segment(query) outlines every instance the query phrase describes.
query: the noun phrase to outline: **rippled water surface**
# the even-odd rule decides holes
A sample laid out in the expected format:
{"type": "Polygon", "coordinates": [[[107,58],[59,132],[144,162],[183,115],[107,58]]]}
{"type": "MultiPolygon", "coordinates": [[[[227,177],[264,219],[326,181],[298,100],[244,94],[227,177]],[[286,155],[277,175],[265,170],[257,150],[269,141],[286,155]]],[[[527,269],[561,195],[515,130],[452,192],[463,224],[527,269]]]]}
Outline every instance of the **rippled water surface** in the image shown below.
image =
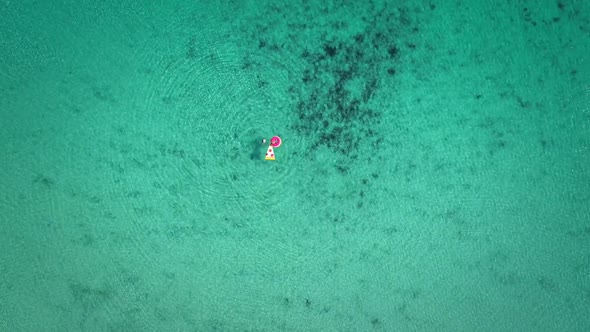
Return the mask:
{"type": "Polygon", "coordinates": [[[581,331],[590,329],[590,250],[590,6],[584,1],[505,2],[383,1],[226,1],[110,2],[108,1],[0,1],[0,261],[0,330],[11,331],[456,331],[581,331]],[[265,161],[266,140],[275,135],[283,138],[274,161],[265,161]]]}

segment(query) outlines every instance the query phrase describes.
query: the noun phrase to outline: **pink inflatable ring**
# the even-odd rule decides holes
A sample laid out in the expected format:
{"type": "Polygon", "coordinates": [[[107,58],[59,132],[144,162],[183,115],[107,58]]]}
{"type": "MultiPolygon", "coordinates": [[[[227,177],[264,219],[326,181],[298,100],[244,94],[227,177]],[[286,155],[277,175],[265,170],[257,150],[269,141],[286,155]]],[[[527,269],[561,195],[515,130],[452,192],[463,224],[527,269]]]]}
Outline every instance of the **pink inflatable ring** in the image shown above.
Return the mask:
{"type": "Polygon", "coordinates": [[[279,136],[275,136],[271,138],[270,145],[276,148],[280,146],[282,142],[280,137],[279,136]]]}

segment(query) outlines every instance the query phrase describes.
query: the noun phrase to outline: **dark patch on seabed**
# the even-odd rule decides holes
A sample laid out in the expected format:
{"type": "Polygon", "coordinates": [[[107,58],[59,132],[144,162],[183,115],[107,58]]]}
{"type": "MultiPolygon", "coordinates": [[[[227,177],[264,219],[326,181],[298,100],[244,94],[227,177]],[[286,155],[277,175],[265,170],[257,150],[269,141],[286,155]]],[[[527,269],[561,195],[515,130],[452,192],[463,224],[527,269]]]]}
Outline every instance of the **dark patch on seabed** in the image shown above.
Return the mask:
{"type": "MultiPolygon", "coordinates": [[[[336,157],[336,161],[332,166],[332,175],[347,177],[355,169],[355,175],[362,176],[362,182],[355,196],[357,210],[371,206],[372,181],[379,177],[383,159],[382,149],[389,126],[383,123],[386,112],[394,112],[386,105],[391,105],[396,83],[400,74],[404,69],[403,64],[411,61],[411,53],[420,48],[418,17],[422,17],[424,10],[431,12],[435,8],[427,4],[422,7],[410,7],[387,5],[377,5],[371,1],[367,2],[337,1],[323,7],[311,9],[307,1],[297,5],[286,4],[269,6],[261,14],[250,21],[256,22],[251,31],[243,31],[251,36],[248,47],[258,54],[275,59],[292,59],[299,56],[297,70],[290,72],[290,84],[284,87],[285,93],[289,95],[294,119],[290,126],[298,135],[305,137],[310,146],[304,156],[313,160],[320,149],[331,151],[336,157]],[[387,85],[387,94],[379,90],[387,85]],[[373,167],[366,165],[372,162],[373,167]]],[[[252,70],[257,64],[249,56],[245,56],[243,70],[252,70]]],[[[319,192],[330,197],[342,197],[331,192],[319,192]]],[[[334,222],[341,223],[336,215],[334,222]]]]}
{"type": "Polygon", "coordinates": [[[297,120],[290,126],[299,133],[308,137],[312,143],[310,157],[319,147],[325,147],[342,157],[337,170],[346,175],[350,163],[354,162],[364,148],[376,155],[384,140],[384,133],[379,129],[385,111],[374,99],[383,79],[394,79],[405,53],[414,51],[417,44],[410,39],[420,30],[410,18],[412,10],[404,7],[385,6],[378,8],[370,2],[343,6],[333,5],[338,12],[358,13],[356,6],[366,6],[374,10],[364,10],[362,15],[345,15],[340,21],[334,20],[326,24],[323,14],[331,14],[328,9],[312,10],[308,8],[300,15],[289,15],[288,8],[271,7],[266,14],[281,17],[284,21],[257,26],[257,47],[269,52],[281,52],[284,47],[300,55],[307,65],[299,77],[293,78],[288,91],[295,103],[293,107],[297,120]],[[289,31],[288,46],[285,42],[279,46],[272,42],[273,36],[267,35],[267,31],[276,31],[278,24],[287,26],[289,31]],[[360,32],[347,36],[339,32],[356,23],[347,21],[348,17],[357,17],[364,29],[360,32]],[[319,40],[310,41],[308,31],[320,29],[319,40]]]}
{"type": "MultiPolygon", "coordinates": [[[[290,90],[299,101],[295,109],[298,121],[292,125],[298,132],[312,138],[312,151],[322,146],[326,147],[351,161],[358,157],[359,148],[366,142],[372,145],[372,151],[379,148],[383,140],[383,134],[379,132],[379,126],[384,110],[371,107],[371,102],[379,86],[381,77],[385,74],[392,75],[391,69],[395,67],[401,52],[394,37],[400,31],[393,31],[398,22],[390,22],[391,18],[386,11],[362,19],[369,20],[364,31],[355,35],[331,40],[322,39],[321,49],[305,49],[301,55],[306,61],[308,65],[299,81],[294,83],[290,90]]],[[[346,25],[346,22],[337,22],[335,28],[346,25]]],[[[346,167],[340,166],[339,170],[341,174],[346,167]]]]}

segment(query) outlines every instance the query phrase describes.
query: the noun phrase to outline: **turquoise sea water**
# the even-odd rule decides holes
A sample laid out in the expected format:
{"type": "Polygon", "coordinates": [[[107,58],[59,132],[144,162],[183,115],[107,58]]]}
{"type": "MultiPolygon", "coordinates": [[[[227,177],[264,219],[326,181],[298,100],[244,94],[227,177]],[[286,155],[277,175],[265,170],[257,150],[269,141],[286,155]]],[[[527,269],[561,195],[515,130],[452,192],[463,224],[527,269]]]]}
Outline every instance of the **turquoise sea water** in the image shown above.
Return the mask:
{"type": "Polygon", "coordinates": [[[590,329],[590,47],[590,3],[586,1],[492,1],[485,4],[456,1],[146,1],[1,1],[0,9],[0,331],[586,331],[590,329]],[[283,137],[274,161],[265,161],[262,138],[283,137]]]}

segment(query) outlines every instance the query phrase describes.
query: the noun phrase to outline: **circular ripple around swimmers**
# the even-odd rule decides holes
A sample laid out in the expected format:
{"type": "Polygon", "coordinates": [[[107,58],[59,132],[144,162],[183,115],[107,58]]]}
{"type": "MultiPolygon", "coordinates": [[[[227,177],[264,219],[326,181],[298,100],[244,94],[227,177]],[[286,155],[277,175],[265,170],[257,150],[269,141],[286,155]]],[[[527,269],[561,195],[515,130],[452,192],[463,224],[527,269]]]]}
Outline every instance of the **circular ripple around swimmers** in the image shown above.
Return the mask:
{"type": "MultiPolygon", "coordinates": [[[[262,118],[267,118],[259,114],[261,110],[272,108],[271,104],[284,98],[288,79],[293,69],[287,68],[277,71],[270,71],[268,76],[261,79],[272,82],[266,89],[261,89],[260,82],[242,69],[241,56],[230,43],[224,43],[218,39],[206,47],[208,51],[200,55],[194,55],[190,58],[181,56],[175,59],[164,57],[154,58],[156,70],[161,71],[148,82],[149,93],[144,106],[154,114],[154,125],[159,124],[158,120],[164,120],[166,124],[173,126],[174,135],[182,135],[185,143],[192,140],[195,142],[187,153],[186,164],[177,163],[178,171],[194,183],[204,195],[228,201],[249,202],[244,204],[266,205],[269,186],[280,186],[288,177],[291,169],[280,166],[272,177],[262,176],[250,179],[249,173],[252,161],[250,157],[252,149],[242,136],[256,135],[262,118]]],[[[278,151],[280,162],[287,162],[287,149],[284,144],[278,151]]],[[[275,63],[282,63],[275,58],[275,63]]],[[[261,163],[265,162],[262,154],[261,163]]],[[[271,167],[265,163],[263,167],[271,167]]]]}
{"type": "Polygon", "coordinates": [[[261,170],[270,165],[264,165],[264,152],[266,148],[259,143],[263,133],[273,126],[274,119],[264,115],[272,109],[269,102],[260,91],[256,81],[243,79],[240,83],[234,79],[228,81],[223,97],[215,106],[219,113],[208,126],[209,131],[202,127],[200,139],[209,142],[202,157],[204,164],[213,166],[215,174],[203,185],[203,193],[210,195],[218,195],[226,199],[247,202],[250,198],[260,206],[265,198],[259,194],[267,191],[262,184],[255,179],[250,180],[249,177],[254,174],[253,170],[261,170]]]}

